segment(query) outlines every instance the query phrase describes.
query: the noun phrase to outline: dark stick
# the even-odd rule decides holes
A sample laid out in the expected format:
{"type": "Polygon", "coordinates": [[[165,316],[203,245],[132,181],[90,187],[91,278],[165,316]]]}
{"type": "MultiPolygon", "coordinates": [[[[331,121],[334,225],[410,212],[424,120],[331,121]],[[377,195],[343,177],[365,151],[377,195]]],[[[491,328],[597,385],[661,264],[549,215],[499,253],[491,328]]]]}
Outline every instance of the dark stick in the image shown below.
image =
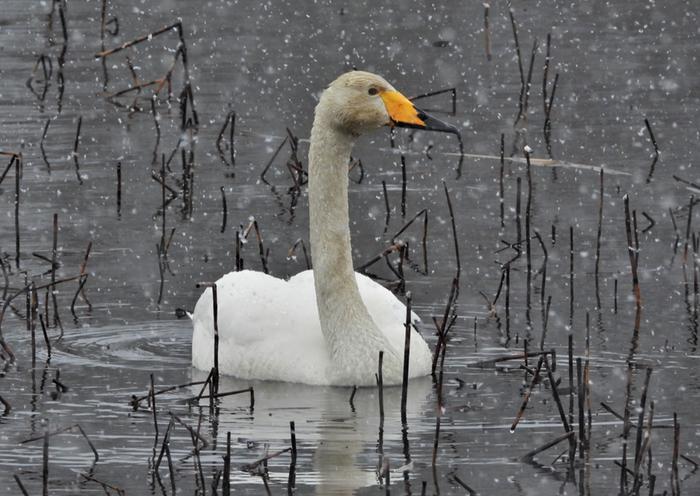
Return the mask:
{"type": "Polygon", "coordinates": [[[187,403],[195,403],[201,399],[216,399],[229,396],[242,394],[246,393],[250,393],[250,399],[251,409],[253,408],[254,402],[254,391],[253,387],[249,387],[249,388],[233,391],[221,393],[214,395],[204,395],[196,397],[190,398],[187,401],[187,403]]]}
{"type": "Polygon", "coordinates": [[[691,195],[689,202],[688,211],[688,218],[686,228],[686,234],[685,239],[683,259],[683,263],[685,264],[687,263],[689,242],[690,238],[693,213],[693,207],[695,202],[694,199],[694,195],[691,195]]]}
{"type": "Polygon", "coordinates": [[[169,442],[171,430],[174,424],[174,420],[171,416],[170,422],[169,422],[163,437],[163,440],[160,452],[153,469],[156,473],[158,471],[167,446],[169,442]]]}
{"type": "Polygon", "coordinates": [[[224,233],[226,227],[227,221],[227,202],[225,194],[224,188],[222,185],[220,188],[222,199],[222,224],[220,232],[224,233]]]}
{"type": "Polygon", "coordinates": [[[31,295],[30,300],[30,308],[28,313],[30,318],[31,344],[32,358],[32,368],[34,368],[36,364],[36,319],[38,304],[38,298],[36,288],[34,283],[31,284],[31,289],[28,293],[28,296],[31,295]]]}
{"type": "Polygon", "coordinates": [[[121,214],[122,192],[122,166],[121,161],[118,161],[116,170],[117,174],[117,214],[118,218],[121,218],[121,214]]]}
{"type": "Polygon", "coordinates": [[[301,245],[304,257],[307,270],[311,268],[311,262],[309,258],[305,242],[302,238],[299,238],[290,249],[287,256],[288,258],[292,258],[296,256],[295,254],[297,246],[301,245]]]}
{"type": "Polygon", "coordinates": [[[295,422],[290,420],[290,425],[291,447],[291,456],[292,464],[296,464],[297,456],[296,434],[295,427],[295,422]]]}
{"type": "Polygon", "coordinates": [[[500,158],[499,181],[499,194],[500,212],[500,216],[501,228],[505,227],[504,218],[504,161],[504,135],[502,132],[500,143],[500,158]]]}
{"type": "Polygon", "coordinates": [[[586,315],[586,327],[585,350],[586,358],[583,369],[583,382],[585,401],[587,408],[587,426],[588,432],[585,441],[585,447],[590,450],[590,441],[592,434],[592,413],[591,408],[592,400],[591,402],[590,373],[590,322],[589,313],[587,310],[586,315]]]}
{"type": "Polygon", "coordinates": [[[518,424],[524,413],[535,385],[539,379],[540,373],[543,364],[544,356],[545,355],[541,355],[538,361],[537,367],[527,390],[523,398],[523,400],[514,420],[510,429],[511,433],[514,432],[518,424]]]}
{"type": "Polygon", "coordinates": [[[44,433],[43,440],[43,447],[42,454],[43,452],[42,475],[42,492],[43,496],[48,496],[48,485],[49,471],[48,467],[49,447],[49,440],[48,423],[46,429],[44,433]]]}
{"type": "Polygon", "coordinates": [[[384,199],[386,213],[385,222],[384,233],[386,233],[388,229],[390,218],[391,213],[386,185],[386,181],[382,180],[382,188],[384,199]]]}
{"type": "Polygon", "coordinates": [[[243,270],[243,262],[241,258],[240,251],[241,245],[240,234],[239,230],[235,230],[235,271],[239,271],[243,270]]]}
{"type": "Polygon", "coordinates": [[[14,479],[21,491],[23,496],[29,496],[29,494],[23,485],[18,475],[17,474],[13,474],[13,477],[14,479]]]}
{"type": "Polygon", "coordinates": [[[521,460],[526,461],[530,461],[538,454],[548,449],[565,440],[570,438],[575,435],[573,429],[560,436],[529,452],[522,457],[521,456],[521,460]]]}
{"type": "Polygon", "coordinates": [[[492,60],[491,47],[490,37],[489,16],[490,7],[489,4],[485,3],[484,6],[485,10],[484,11],[484,22],[485,44],[485,49],[488,62],[492,60]]]}
{"type": "Polygon", "coordinates": [[[22,158],[20,154],[15,161],[15,199],[14,203],[15,209],[15,213],[14,217],[15,223],[15,241],[16,255],[15,260],[17,269],[21,268],[20,267],[20,226],[19,219],[20,197],[20,181],[22,173],[22,158]]]}
{"type": "MultiPolygon", "coordinates": [[[[459,246],[454,213],[448,189],[445,182],[443,180],[443,186],[445,193],[449,213],[451,222],[452,232],[454,245],[456,266],[457,266],[456,274],[455,278],[458,280],[460,276],[461,272],[461,262],[460,257],[459,246]]],[[[426,214],[426,222],[427,220],[427,212],[426,214]]]]}
{"type": "MultiPolygon", "coordinates": [[[[700,185],[691,181],[689,181],[680,177],[676,175],[672,175],[673,179],[686,185],[698,190],[700,190],[700,185]]],[[[675,228],[675,221],[673,217],[673,215],[671,212],[671,219],[675,228]]],[[[672,209],[668,209],[671,211],[672,212],[672,209]]],[[[1,183],[1,178],[0,181],[1,183]]]]}
{"type": "MultiPolygon", "coordinates": [[[[451,93],[451,111],[443,111],[452,115],[456,115],[456,88],[452,87],[421,94],[416,96],[409,97],[409,101],[413,102],[417,100],[431,97],[447,93],[451,93]]],[[[444,112],[441,110],[424,108],[421,110],[428,111],[433,111],[444,112]]],[[[393,140],[393,132],[392,134],[392,142],[393,140]]],[[[394,148],[393,144],[391,148],[394,148]]]]}
{"type": "MultiPolygon", "coordinates": [[[[2,183],[17,159],[17,155],[13,154],[12,153],[10,161],[0,176],[0,184],[3,184],[2,183]]],[[[697,188],[700,189],[700,187],[697,188]]]]}
{"type": "Polygon", "coordinates": [[[522,231],[521,208],[521,197],[522,181],[520,177],[517,177],[516,182],[516,231],[517,235],[516,242],[519,243],[522,241],[522,231]]]}
{"type": "Polygon", "coordinates": [[[288,495],[292,495],[295,494],[296,476],[297,451],[296,440],[295,421],[290,421],[291,452],[291,458],[289,470],[288,481],[288,495]]]}
{"type": "Polygon", "coordinates": [[[492,368],[496,366],[496,364],[509,361],[525,359],[526,355],[528,358],[544,356],[548,354],[552,356],[553,363],[552,364],[552,371],[554,372],[556,368],[555,365],[556,356],[555,351],[551,350],[549,351],[545,351],[529,352],[526,354],[523,352],[498,357],[469,364],[468,367],[473,368],[492,368]]]}
{"type": "Polygon", "coordinates": [[[584,409],[585,401],[585,390],[583,386],[583,376],[582,359],[577,356],[576,361],[577,380],[576,395],[578,400],[579,446],[579,458],[584,459],[585,443],[585,439],[586,435],[585,430],[584,409]]]}
{"type": "Polygon", "coordinates": [[[58,68],[57,74],[58,88],[57,109],[59,114],[62,112],[62,105],[65,88],[65,81],[63,72],[68,45],[68,39],[67,26],[65,14],[65,2],[60,2],[59,7],[59,13],[61,25],[61,29],[63,41],[60,53],[57,58],[58,68]]]}
{"type": "MultiPolygon", "coordinates": [[[[161,133],[160,129],[159,116],[156,109],[156,100],[157,96],[155,93],[150,100],[151,112],[153,117],[156,134],[156,139],[153,151],[152,164],[155,164],[157,161],[158,150],[161,139],[161,133]]],[[[163,176],[163,182],[165,179],[163,176]]]]}
{"type": "MultiPolygon", "coordinates": [[[[635,460],[634,477],[634,482],[632,494],[637,494],[642,483],[642,479],[639,475],[639,470],[644,460],[645,455],[646,455],[648,451],[651,462],[651,451],[650,447],[654,413],[654,401],[651,401],[649,411],[649,415],[647,425],[645,430],[643,443],[641,449],[639,459],[635,460]]],[[[649,469],[649,480],[650,494],[653,496],[653,488],[654,482],[652,478],[655,477],[650,473],[651,469],[649,469]]]]}
{"type": "Polygon", "coordinates": [[[573,360],[573,335],[569,332],[568,339],[568,367],[569,389],[570,392],[569,397],[569,425],[573,427],[574,422],[573,409],[574,405],[573,401],[574,395],[573,396],[574,386],[573,380],[574,375],[573,360]]]}
{"type": "Polygon", "coordinates": [[[230,496],[230,475],[231,447],[231,433],[227,431],[226,440],[227,438],[226,447],[226,454],[224,457],[224,466],[223,473],[222,492],[223,496],[230,496]]]}
{"type": "Polygon", "coordinates": [[[639,412],[635,448],[635,466],[638,466],[643,455],[642,443],[643,431],[643,426],[648,388],[653,368],[647,368],[639,406],[639,412]]]}
{"type": "Polygon", "coordinates": [[[646,228],[642,230],[642,234],[643,234],[650,230],[654,227],[656,223],[654,219],[649,215],[647,213],[643,211],[642,214],[649,222],[649,224],[646,228]]]}
{"type": "Polygon", "coordinates": [[[602,232],[603,209],[604,203],[604,171],[601,166],[600,175],[600,183],[598,213],[598,221],[596,241],[595,268],[595,286],[597,306],[600,311],[601,308],[599,286],[600,256],[602,232]]]}
{"type": "Polygon", "coordinates": [[[80,141],[80,137],[82,122],[82,116],[79,116],[72,154],[73,159],[75,167],[76,174],[79,184],[83,184],[82,178],[80,174],[80,169],[78,157],[78,149],[80,141]]]}
{"type": "Polygon", "coordinates": [[[453,478],[455,482],[456,482],[464,489],[465,489],[470,496],[476,496],[477,492],[473,489],[466,483],[459,478],[460,477],[455,474],[453,474],[453,478]]]}
{"type": "MultiPolygon", "coordinates": [[[[631,221],[629,205],[629,196],[625,195],[623,199],[625,212],[625,223],[629,256],[632,276],[633,288],[636,303],[638,308],[641,306],[641,298],[637,268],[638,252],[634,246],[638,247],[638,243],[633,242],[631,221]]],[[[692,211],[690,211],[688,215],[692,217],[692,211]]],[[[690,220],[687,225],[690,226],[690,220]]]]}
{"type": "Polygon", "coordinates": [[[71,302],[70,310],[74,318],[77,322],[78,317],[75,311],[75,306],[78,297],[83,290],[84,292],[84,287],[86,283],[88,278],[88,274],[82,274],[79,280],[78,287],[71,302]]]}
{"type": "Polygon", "coordinates": [[[552,392],[553,399],[554,399],[565,431],[568,433],[573,432],[567,420],[566,415],[559,396],[556,380],[555,382],[552,371],[549,362],[548,357],[544,354],[544,364],[552,392]]]}
{"type": "Polygon", "coordinates": [[[543,98],[543,108],[545,116],[546,116],[548,112],[547,103],[547,88],[549,67],[551,58],[551,33],[548,33],[546,40],[546,50],[544,66],[543,73],[542,94],[543,98]]]}
{"type": "MultiPolygon", "coordinates": [[[[218,395],[219,375],[219,359],[218,355],[219,349],[219,340],[218,317],[218,303],[217,286],[215,282],[211,287],[212,291],[213,309],[214,340],[214,365],[211,386],[212,384],[212,396],[218,395]]],[[[213,402],[209,403],[213,405],[213,402]]]]}
{"type": "Polygon", "coordinates": [[[651,127],[648,119],[646,118],[644,119],[646,128],[648,132],[654,148],[655,155],[658,156],[660,152],[658,145],[651,127]]]}
{"type": "Polygon", "coordinates": [[[177,491],[176,489],[175,474],[173,466],[171,452],[168,444],[165,444],[165,452],[168,464],[168,467],[171,484],[172,494],[175,495],[177,491]]]}
{"type": "Polygon", "coordinates": [[[51,357],[51,343],[49,338],[47,332],[46,326],[42,315],[40,313],[39,315],[39,319],[42,330],[42,332],[47,350],[47,362],[50,361],[51,357]]]}
{"type": "Polygon", "coordinates": [[[253,220],[246,229],[243,234],[244,239],[247,239],[249,233],[251,228],[254,228],[256,236],[258,242],[259,254],[261,260],[263,271],[265,274],[269,273],[267,262],[267,257],[264,248],[263,241],[257,220],[253,220]]]}
{"type": "Polygon", "coordinates": [[[149,401],[152,411],[154,426],[155,436],[154,441],[153,452],[153,456],[155,459],[155,451],[158,441],[159,435],[157,419],[157,414],[155,394],[154,378],[152,372],[150,375],[150,397],[149,401]]]}
{"type": "Polygon", "coordinates": [[[229,143],[230,159],[232,166],[235,165],[235,145],[234,141],[235,129],[236,113],[232,111],[230,119],[229,132],[229,143]]]}
{"type": "Polygon", "coordinates": [[[51,118],[47,118],[46,124],[43,129],[42,136],[40,142],[40,149],[44,163],[46,164],[49,175],[51,172],[51,167],[49,162],[45,151],[44,144],[51,121],[51,118]]]}
{"type": "Polygon", "coordinates": [[[679,439],[680,435],[680,425],[679,425],[676,412],[673,413],[673,428],[674,432],[673,439],[673,444],[672,465],[671,476],[672,496],[680,496],[681,493],[680,488],[678,461],[680,450],[680,443],[679,439]]]}
{"type": "Polygon", "coordinates": [[[384,430],[383,429],[384,419],[384,412],[383,389],[383,379],[382,372],[383,358],[384,352],[379,350],[378,366],[378,370],[376,375],[376,379],[378,390],[379,401],[380,415],[380,429],[384,430]]]}
{"type": "Polygon", "coordinates": [[[518,37],[517,30],[517,26],[512,9],[509,9],[509,13],[511,24],[514,40],[516,51],[521,84],[521,92],[519,98],[519,107],[518,116],[515,121],[516,123],[518,122],[523,110],[523,101],[525,86],[525,79],[523,67],[522,58],[518,37]]]}
{"type": "Polygon", "coordinates": [[[277,157],[281,150],[287,142],[289,138],[285,137],[273,154],[261,173],[260,178],[265,184],[269,184],[265,179],[266,174],[272,165],[276,157],[277,157]]]}
{"type": "Polygon", "coordinates": [[[548,252],[544,243],[538,231],[535,228],[534,232],[537,239],[543,252],[544,258],[541,269],[540,270],[542,275],[540,291],[540,304],[543,314],[542,313],[543,330],[540,342],[540,349],[543,350],[544,348],[550,304],[551,300],[551,294],[548,298],[547,304],[545,307],[545,294],[547,275],[548,252]]]}
{"type": "Polygon", "coordinates": [[[520,117],[527,121],[528,107],[529,97],[533,70],[535,57],[538,47],[538,41],[535,37],[533,44],[527,78],[525,86],[523,93],[522,114],[520,117]]]}
{"type": "Polygon", "coordinates": [[[58,306],[55,287],[56,281],[57,253],[58,220],[58,213],[53,213],[52,234],[52,257],[51,262],[52,266],[51,273],[51,289],[50,289],[52,298],[54,315],[54,326],[58,325],[58,306]]]}
{"type": "Polygon", "coordinates": [[[349,403],[353,412],[355,411],[354,400],[354,398],[358,389],[357,386],[353,386],[353,388],[349,399],[349,403]]]}
{"type": "Polygon", "coordinates": [[[551,159],[552,153],[550,137],[551,133],[551,112],[552,108],[559,77],[559,73],[556,73],[554,81],[552,85],[552,91],[549,98],[549,102],[546,106],[545,121],[544,120],[543,132],[546,146],[548,154],[551,159]]]}
{"type": "Polygon", "coordinates": [[[375,375],[378,391],[379,411],[380,411],[378,435],[378,443],[379,463],[381,463],[384,450],[383,446],[384,424],[384,407],[383,384],[383,358],[384,352],[379,350],[378,359],[378,369],[375,375]]]}
{"type": "Polygon", "coordinates": [[[626,494],[627,484],[627,475],[628,470],[627,465],[628,437],[631,426],[630,418],[631,414],[630,405],[631,400],[632,378],[632,363],[629,359],[627,362],[626,381],[623,420],[622,447],[622,459],[620,465],[622,469],[620,475],[620,487],[622,494],[626,494]]]}
{"type": "Polygon", "coordinates": [[[405,331],[403,365],[402,387],[401,398],[401,419],[404,426],[407,424],[406,408],[407,400],[407,391],[409,376],[410,354],[411,332],[412,320],[411,311],[412,301],[410,291],[406,293],[406,308],[405,331]]]}
{"type": "MultiPolygon", "coordinates": [[[[195,431],[192,427],[187,424],[180,418],[176,415],[171,412],[168,412],[175,420],[177,422],[189,431],[190,433],[196,440],[201,441],[202,445],[199,448],[200,450],[206,448],[208,444],[205,438],[200,435],[199,431],[200,430],[195,431]]],[[[201,419],[201,415],[199,418],[201,419]]],[[[199,425],[198,428],[199,429],[199,425]]]]}
{"type": "MultiPolygon", "coordinates": [[[[441,354],[444,357],[446,346],[447,330],[449,330],[448,322],[450,313],[452,310],[458,294],[458,280],[455,276],[453,280],[441,323],[438,329],[438,340],[433,358],[431,372],[434,377],[438,360],[441,354]]],[[[439,388],[437,392],[441,392],[439,388]]]]}
{"type": "Polygon", "coordinates": [[[405,157],[402,153],[401,158],[401,173],[402,177],[401,190],[401,214],[404,218],[406,214],[406,197],[407,181],[406,164],[405,157]]]}
{"type": "Polygon", "coordinates": [[[383,462],[383,473],[384,477],[385,495],[390,496],[390,462],[388,457],[384,457],[383,462]]]}
{"type": "Polygon", "coordinates": [[[235,119],[236,115],[234,111],[230,111],[225,118],[224,123],[217,137],[216,146],[219,153],[219,156],[224,164],[230,166],[235,165],[234,148],[234,141],[233,143],[235,124],[235,119]],[[224,134],[228,126],[229,130],[229,139],[230,163],[227,158],[222,145],[224,134]]]}
{"type": "Polygon", "coordinates": [[[435,469],[436,466],[437,452],[439,444],[439,440],[441,421],[441,416],[439,410],[436,416],[436,425],[434,439],[432,458],[432,465],[435,469]]]}
{"type": "Polygon", "coordinates": [[[506,264],[505,274],[506,272],[505,283],[505,307],[506,329],[506,336],[507,340],[510,340],[510,264],[506,264]]]}
{"type": "Polygon", "coordinates": [[[10,413],[11,409],[11,404],[1,396],[0,397],[0,402],[3,406],[4,410],[2,414],[4,416],[8,415],[10,413]]]}
{"type": "Polygon", "coordinates": [[[528,147],[525,147],[524,153],[525,155],[527,166],[527,179],[528,197],[526,205],[525,222],[526,259],[527,266],[526,279],[526,302],[527,324],[527,330],[529,335],[532,327],[530,317],[530,304],[532,271],[531,256],[531,239],[530,232],[532,195],[532,177],[530,156],[528,147]]]}
{"type": "Polygon", "coordinates": [[[149,40],[157,36],[170,31],[174,29],[181,33],[182,29],[181,23],[178,22],[160,29],[151,33],[147,34],[126,42],[119,46],[109,50],[104,50],[95,54],[95,58],[103,58],[142,42],[149,40]]]}
{"type": "MultiPolygon", "coordinates": [[[[167,393],[173,391],[177,391],[186,387],[201,385],[209,381],[197,381],[184,384],[173,386],[156,391],[153,394],[157,396],[158,395],[167,393]]],[[[149,399],[150,401],[151,393],[150,391],[146,395],[139,397],[132,395],[131,399],[129,403],[134,410],[138,410],[141,401],[149,399]]]]}

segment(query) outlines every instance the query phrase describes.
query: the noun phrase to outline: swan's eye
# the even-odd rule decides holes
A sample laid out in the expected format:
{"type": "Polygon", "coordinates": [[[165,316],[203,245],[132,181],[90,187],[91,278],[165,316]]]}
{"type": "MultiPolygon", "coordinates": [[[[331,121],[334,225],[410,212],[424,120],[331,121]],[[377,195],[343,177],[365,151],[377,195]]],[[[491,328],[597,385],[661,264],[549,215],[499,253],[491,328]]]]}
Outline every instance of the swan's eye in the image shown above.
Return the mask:
{"type": "Polygon", "coordinates": [[[372,96],[376,95],[380,92],[379,91],[376,87],[372,87],[368,89],[368,94],[372,96]]]}

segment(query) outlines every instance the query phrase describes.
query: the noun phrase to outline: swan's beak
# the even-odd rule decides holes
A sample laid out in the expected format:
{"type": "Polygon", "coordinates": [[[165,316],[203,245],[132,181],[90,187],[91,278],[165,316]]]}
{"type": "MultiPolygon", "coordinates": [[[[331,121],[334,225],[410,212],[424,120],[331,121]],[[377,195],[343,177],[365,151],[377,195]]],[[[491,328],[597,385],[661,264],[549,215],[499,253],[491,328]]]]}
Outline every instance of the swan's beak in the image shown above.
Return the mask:
{"type": "Polygon", "coordinates": [[[416,108],[411,101],[398,91],[384,91],[380,94],[390,118],[392,126],[403,127],[434,131],[445,132],[460,135],[459,130],[454,126],[444,122],[416,108]]]}

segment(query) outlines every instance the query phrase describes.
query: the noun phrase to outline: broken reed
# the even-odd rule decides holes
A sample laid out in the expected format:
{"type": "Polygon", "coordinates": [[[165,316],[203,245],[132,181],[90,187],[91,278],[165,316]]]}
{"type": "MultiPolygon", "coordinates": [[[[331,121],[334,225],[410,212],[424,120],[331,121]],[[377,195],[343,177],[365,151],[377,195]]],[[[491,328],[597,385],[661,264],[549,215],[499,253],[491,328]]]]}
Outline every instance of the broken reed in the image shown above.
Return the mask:
{"type": "Polygon", "coordinates": [[[227,115],[224,121],[224,123],[217,137],[216,144],[217,150],[219,154],[219,157],[224,164],[228,166],[235,166],[235,153],[234,138],[235,128],[236,112],[232,110],[227,115]],[[224,136],[228,128],[228,143],[224,144],[224,136]],[[229,152],[228,158],[225,152],[227,147],[229,152]]]}
{"type": "Polygon", "coordinates": [[[646,181],[647,184],[651,182],[655,169],[655,167],[659,159],[660,151],[655,137],[648,119],[645,117],[644,122],[654,149],[654,155],[652,161],[650,165],[649,172],[646,181]]]}

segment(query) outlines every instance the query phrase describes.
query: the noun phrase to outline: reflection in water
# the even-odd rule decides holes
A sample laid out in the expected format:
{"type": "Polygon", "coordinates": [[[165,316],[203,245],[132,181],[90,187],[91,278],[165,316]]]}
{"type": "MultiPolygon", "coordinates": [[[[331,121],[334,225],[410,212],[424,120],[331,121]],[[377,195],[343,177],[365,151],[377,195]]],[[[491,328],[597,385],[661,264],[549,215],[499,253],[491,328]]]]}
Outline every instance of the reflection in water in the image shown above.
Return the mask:
{"type": "MultiPolygon", "coordinates": [[[[380,483],[378,469],[382,464],[381,454],[377,452],[379,437],[383,436],[384,453],[390,456],[392,469],[399,468],[410,462],[408,438],[430,429],[429,422],[423,418],[432,392],[432,380],[426,377],[409,382],[407,408],[408,434],[403,436],[400,414],[401,387],[384,387],[383,392],[385,415],[383,433],[379,432],[380,422],[378,392],[376,388],[359,388],[354,396],[354,412],[348,402],[353,388],[310,386],[299,384],[257,381],[243,381],[223,376],[219,386],[221,391],[236,390],[254,386],[256,400],[254,413],[240,418],[229,411],[240,411],[242,399],[234,397],[223,398],[218,424],[219,444],[225,441],[226,430],[241,439],[263,443],[269,437],[272,452],[285,446],[274,446],[282,439],[289,439],[289,421],[295,421],[299,459],[311,458],[303,469],[296,472],[297,485],[314,485],[314,495],[351,495],[358,489],[374,486],[380,483]]],[[[270,460],[271,480],[286,483],[288,473],[271,469],[281,460],[270,460]]],[[[205,380],[206,374],[193,369],[192,380],[205,380]]],[[[250,478],[239,477],[239,482],[250,483],[250,478]]]]}

